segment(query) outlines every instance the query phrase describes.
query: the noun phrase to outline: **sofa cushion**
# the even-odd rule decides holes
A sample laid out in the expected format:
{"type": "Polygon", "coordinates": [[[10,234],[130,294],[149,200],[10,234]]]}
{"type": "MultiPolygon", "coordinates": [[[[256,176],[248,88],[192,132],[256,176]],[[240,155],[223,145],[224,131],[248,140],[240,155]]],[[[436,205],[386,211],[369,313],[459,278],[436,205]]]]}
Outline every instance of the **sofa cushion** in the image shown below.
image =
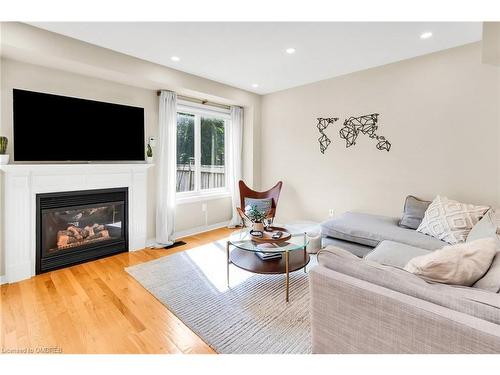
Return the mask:
{"type": "Polygon", "coordinates": [[[322,233],[327,236],[374,247],[384,240],[389,240],[429,250],[433,250],[441,248],[447,244],[444,242],[411,229],[402,228],[397,225],[398,218],[376,215],[362,213],[348,212],[337,218],[328,220],[322,223],[322,233]]]}
{"type": "Polygon", "coordinates": [[[322,247],[330,246],[334,246],[348,251],[358,257],[363,257],[367,254],[373,251],[373,247],[343,240],[338,239],[330,237],[324,237],[322,240],[322,247]]]}
{"type": "Polygon", "coordinates": [[[365,256],[365,259],[371,261],[390,266],[404,268],[409,261],[413,258],[431,253],[431,251],[416,247],[392,241],[384,240],[378,246],[365,256]]]}
{"type": "Polygon", "coordinates": [[[473,227],[490,208],[487,206],[477,206],[470,204],[466,204],[453,200],[438,195],[429,206],[426,210],[424,218],[417,229],[417,231],[431,236],[444,241],[450,244],[456,244],[465,241],[469,233],[473,227]]]}
{"type": "Polygon", "coordinates": [[[446,246],[439,250],[411,259],[404,269],[418,276],[430,281],[441,283],[457,285],[471,286],[483,276],[489,268],[497,251],[497,244],[495,240],[491,238],[484,238],[474,241],[450,246],[446,246]]]}
{"type": "Polygon", "coordinates": [[[441,306],[486,320],[496,324],[500,324],[500,295],[479,289],[467,287],[460,287],[441,284],[430,284],[417,276],[398,268],[383,265],[356,257],[344,250],[333,247],[328,247],[318,253],[318,261],[319,265],[340,273],[366,281],[410,296],[431,302],[441,306]]]}
{"type": "Polygon", "coordinates": [[[410,195],[406,197],[405,202],[403,215],[398,223],[399,226],[410,229],[417,229],[425,215],[425,212],[432,201],[426,201],[422,200],[410,195]]]}
{"type": "Polygon", "coordinates": [[[472,287],[487,290],[496,293],[500,293],[500,250],[496,255],[490,267],[484,276],[477,281],[472,287]]]}

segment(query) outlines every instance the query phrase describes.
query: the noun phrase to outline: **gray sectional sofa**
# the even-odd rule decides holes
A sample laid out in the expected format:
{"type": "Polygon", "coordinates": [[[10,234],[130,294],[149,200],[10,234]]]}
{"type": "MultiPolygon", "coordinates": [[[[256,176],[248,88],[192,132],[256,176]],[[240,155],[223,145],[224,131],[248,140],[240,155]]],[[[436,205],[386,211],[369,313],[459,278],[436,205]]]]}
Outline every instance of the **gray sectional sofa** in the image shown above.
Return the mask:
{"type": "MultiPolygon", "coordinates": [[[[412,230],[399,227],[397,218],[349,212],[336,219],[328,220],[322,224],[323,245],[327,247],[318,254],[318,266],[310,271],[313,353],[500,353],[500,295],[497,289],[491,291],[470,287],[464,287],[429,283],[402,269],[411,258],[442,248],[447,243],[412,230]]],[[[496,237],[494,227],[492,232],[476,231],[475,236],[484,232],[496,237]]]]}

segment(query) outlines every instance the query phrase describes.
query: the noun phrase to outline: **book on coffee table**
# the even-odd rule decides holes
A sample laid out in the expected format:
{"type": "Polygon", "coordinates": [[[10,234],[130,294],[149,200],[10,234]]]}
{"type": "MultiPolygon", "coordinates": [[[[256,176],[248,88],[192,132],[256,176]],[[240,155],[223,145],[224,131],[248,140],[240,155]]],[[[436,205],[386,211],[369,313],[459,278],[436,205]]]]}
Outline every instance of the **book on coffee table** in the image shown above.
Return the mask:
{"type": "Polygon", "coordinates": [[[278,252],[263,252],[265,251],[269,251],[277,248],[276,244],[270,243],[262,243],[257,246],[257,248],[263,250],[259,252],[256,252],[256,255],[262,260],[269,260],[280,259],[282,256],[282,254],[278,252]]]}
{"type": "Polygon", "coordinates": [[[256,252],[255,254],[262,260],[270,260],[279,259],[283,256],[282,255],[281,253],[268,253],[256,252]]]}

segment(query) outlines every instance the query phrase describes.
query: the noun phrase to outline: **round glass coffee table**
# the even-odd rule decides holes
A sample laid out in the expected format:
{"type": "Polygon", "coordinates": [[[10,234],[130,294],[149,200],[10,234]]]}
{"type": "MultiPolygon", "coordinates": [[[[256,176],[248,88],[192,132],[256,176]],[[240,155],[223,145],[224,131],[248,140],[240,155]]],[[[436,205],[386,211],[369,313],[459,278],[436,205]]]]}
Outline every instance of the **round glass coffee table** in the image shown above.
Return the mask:
{"type": "Polygon", "coordinates": [[[232,233],[227,242],[226,248],[227,254],[227,283],[229,288],[229,274],[230,264],[253,273],[264,274],[286,274],[285,280],[286,302],[289,302],[289,273],[302,269],[306,272],[306,267],[310,260],[310,257],[306,250],[309,240],[306,233],[293,235],[289,240],[281,242],[257,242],[251,237],[249,229],[243,229],[232,233]],[[259,252],[267,254],[274,253],[282,254],[280,258],[268,260],[262,260],[256,253],[259,252]]]}

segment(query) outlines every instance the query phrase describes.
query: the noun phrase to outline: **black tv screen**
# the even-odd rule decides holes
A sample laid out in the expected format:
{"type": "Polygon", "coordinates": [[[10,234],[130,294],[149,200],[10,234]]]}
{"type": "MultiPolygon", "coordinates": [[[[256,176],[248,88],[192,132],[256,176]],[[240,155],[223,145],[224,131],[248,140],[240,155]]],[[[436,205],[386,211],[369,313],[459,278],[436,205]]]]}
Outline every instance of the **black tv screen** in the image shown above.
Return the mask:
{"type": "Polygon", "coordinates": [[[49,94],[13,89],[14,140],[14,160],[22,162],[31,161],[35,162],[98,161],[143,161],[145,155],[144,112],[142,108],[49,94]]]}

